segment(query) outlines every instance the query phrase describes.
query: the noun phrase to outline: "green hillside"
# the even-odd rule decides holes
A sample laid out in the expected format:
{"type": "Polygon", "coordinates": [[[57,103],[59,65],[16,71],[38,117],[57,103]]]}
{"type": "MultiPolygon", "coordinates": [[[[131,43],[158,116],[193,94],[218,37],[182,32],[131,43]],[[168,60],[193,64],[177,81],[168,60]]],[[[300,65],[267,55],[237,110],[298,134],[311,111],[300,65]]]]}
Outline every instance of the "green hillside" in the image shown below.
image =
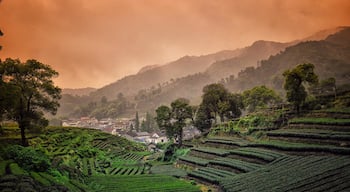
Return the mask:
{"type": "Polygon", "coordinates": [[[277,90],[282,90],[283,82],[282,73],[286,70],[292,68],[301,63],[313,63],[315,66],[315,72],[323,79],[333,77],[337,79],[337,84],[343,84],[348,83],[348,75],[350,72],[350,43],[349,39],[350,35],[350,28],[348,27],[335,34],[330,36],[324,40],[318,41],[312,41],[302,42],[296,45],[288,47],[282,52],[269,58],[269,59],[261,61],[259,66],[256,68],[251,67],[241,71],[236,78],[227,82],[226,86],[233,91],[246,90],[259,85],[266,85],[277,90]]]}
{"type": "Polygon", "coordinates": [[[208,136],[187,144],[193,146],[188,154],[177,161],[177,166],[188,170],[188,178],[204,184],[216,186],[215,190],[222,191],[348,191],[350,187],[349,179],[350,175],[350,125],[348,108],[342,109],[332,109],[312,111],[299,117],[290,117],[284,127],[259,127],[259,125],[247,126],[241,123],[231,123],[218,126],[210,132],[208,136]]]}
{"type": "Polygon", "coordinates": [[[29,147],[21,147],[15,143],[19,143],[18,130],[16,126],[8,127],[5,126],[0,137],[1,148],[0,179],[0,188],[4,191],[122,191],[199,191],[198,187],[193,185],[188,182],[169,176],[159,175],[150,175],[150,165],[146,157],[150,154],[144,145],[129,141],[121,137],[111,135],[97,130],[89,129],[73,128],[51,127],[47,128],[40,134],[32,133],[28,133],[29,139],[29,147]],[[154,182],[163,183],[155,186],[154,182]]]}

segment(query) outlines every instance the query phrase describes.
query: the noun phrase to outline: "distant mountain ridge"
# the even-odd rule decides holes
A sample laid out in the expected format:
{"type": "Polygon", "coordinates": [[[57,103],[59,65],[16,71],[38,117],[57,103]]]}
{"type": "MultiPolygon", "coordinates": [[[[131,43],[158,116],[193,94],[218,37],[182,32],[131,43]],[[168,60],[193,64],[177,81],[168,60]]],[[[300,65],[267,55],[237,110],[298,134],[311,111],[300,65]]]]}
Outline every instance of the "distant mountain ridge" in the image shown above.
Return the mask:
{"type": "Polygon", "coordinates": [[[232,75],[236,76],[241,70],[247,67],[256,67],[259,61],[267,59],[272,55],[276,54],[295,43],[282,43],[270,41],[265,41],[261,40],[255,42],[251,45],[243,49],[242,52],[239,56],[229,59],[221,61],[218,61],[212,64],[206,71],[210,76],[213,80],[219,80],[225,77],[232,75]]]}
{"type": "Polygon", "coordinates": [[[198,56],[185,56],[175,61],[171,62],[167,64],[145,70],[136,74],[127,76],[115,82],[101,88],[91,93],[91,96],[97,99],[103,96],[110,98],[116,98],[117,93],[122,93],[127,96],[135,94],[140,90],[149,88],[152,86],[157,86],[157,84],[161,84],[178,78],[197,73],[202,72],[209,66],[216,61],[222,60],[234,57],[240,54],[242,50],[239,49],[231,51],[229,50],[222,51],[215,53],[206,55],[198,56]]]}
{"type": "MultiPolygon", "coordinates": [[[[315,71],[321,78],[336,77],[338,84],[350,83],[350,36],[348,28],[344,28],[344,30],[329,36],[325,40],[317,41],[311,41],[301,42],[297,44],[294,42],[289,46],[275,55],[260,61],[258,66],[249,66],[241,71],[235,76],[224,77],[220,80],[230,91],[237,92],[241,92],[247,89],[264,84],[279,91],[283,91],[283,80],[282,73],[286,70],[291,68],[301,63],[310,62],[316,66],[315,71]]],[[[206,72],[184,77],[162,88],[162,92],[146,100],[141,102],[140,109],[144,108],[147,110],[154,108],[162,104],[168,104],[173,100],[179,97],[184,97],[190,99],[193,104],[198,104],[202,92],[201,88],[210,83],[218,82],[218,78],[213,79],[208,70],[206,72]]],[[[256,44],[249,47],[260,48],[268,46],[268,44],[272,44],[278,48],[282,48],[287,45],[283,43],[280,44],[275,42],[258,41],[256,44]]],[[[229,63],[230,64],[235,64],[231,61],[242,61],[243,54],[237,57],[215,63],[211,66],[229,63]]],[[[252,54],[260,51],[251,51],[252,54]]],[[[230,67],[225,70],[230,70],[230,67]]]]}
{"type": "Polygon", "coordinates": [[[350,83],[349,73],[350,75],[350,26],[336,33],[328,36],[325,40],[317,41],[310,41],[302,42],[293,46],[288,47],[282,52],[276,55],[272,56],[267,60],[262,61],[259,67],[255,68],[248,68],[238,74],[237,78],[227,83],[226,86],[230,88],[231,91],[242,91],[258,85],[267,85],[277,90],[283,90],[283,78],[282,74],[285,70],[290,69],[299,64],[306,63],[311,63],[315,65],[315,71],[321,80],[322,79],[332,77],[336,78],[337,84],[350,83]]]}
{"type": "MultiPolygon", "coordinates": [[[[338,83],[349,82],[350,66],[350,36],[348,27],[340,27],[333,30],[327,30],[305,38],[305,43],[299,40],[286,43],[282,43],[270,41],[256,41],[251,46],[231,51],[223,51],[211,54],[199,56],[185,56],[177,60],[164,65],[152,66],[147,66],[142,69],[136,74],[127,76],[115,82],[94,91],[90,93],[89,100],[94,101],[99,101],[104,95],[109,99],[116,99],[118,94],[121,93],[128,98],[128,100],[135,103],[135,111],[147,111],[152,110],[161,104],[168,104],[173,100],[179,97],[186,97],[196,104],[200,99],[203,86],[219,81],[232,91],[239,92],[263,84],[278,90],[282,90],[283,82],[282,72],[298,64],[308,62],[314,63],[316,67],[316,71],[322,78],[331,77],[335,77],[338,83]],[[158,91],[154,94],[149,94],[141,99],[135,99],[141,91],[151,93],[153,89],[158,91]],[[327,39],[316,41],[311,41],[311,39],[317,39],[325,36],[328,33],[327,39]]],[[[70,101],[70,108],[74,107],[70,101]]]]}

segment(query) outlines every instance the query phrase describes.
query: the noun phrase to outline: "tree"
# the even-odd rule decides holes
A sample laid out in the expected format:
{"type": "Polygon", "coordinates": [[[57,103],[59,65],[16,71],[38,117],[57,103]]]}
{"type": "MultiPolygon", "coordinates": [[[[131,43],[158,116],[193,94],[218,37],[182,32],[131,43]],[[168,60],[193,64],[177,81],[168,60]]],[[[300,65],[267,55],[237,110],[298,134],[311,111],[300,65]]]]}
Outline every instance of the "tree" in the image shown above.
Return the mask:
{"type": "Polygon", "coordinates": [[[136,112],[135,119],[135,128],[137,132],[139,132],[140,126],[139,118],[138,113],[139,112],[136,112]]]}
{"type": "Polygon", "coordinates": [[[171,110],[168,106],[162,105],[156,109],[156,121],[160,129],[165,130],[166,132],[167,137],[170,139],[174,138],[174,134],[171,126],[171,122],[170,122],[172,117],[171,116],[171,110]]]}
{"type": "Polygon", "coordinates": [[[11,96],[10,98],[6,97],[1,98],[3,104],[6,109],[2,113],[6,113],[7,117],[16,121],[18,124],[21,131],[22,145],[26,145],[25,130],[28,129],[34,125],[43,124],[47,124],[43,117],[43,112],[50,112],[55,114],[59,105],[58,101],[61,97],[61,89],[54,85],[52,78],[57,76],[59,74],[49,66],[41,63],[35,60],[28,60],[24,63],[21,63],[19,59],[14,60],[9,58],[2,62],[1,63],[1,85],[6,87],[5,94],[1,94],[11,96]]]}
{"type": "Polygon", "coordinates": [[[284,78],[285,76],[285,80],[284,89],[286,90],[287,94],[287,100],[293,104],[298,114],[300,111],[300,106],[304,103],[307,96],[307,92],[306,92],[304,84],[307,83],[311,85],[314,84],[318,83],[318,77],[314,72],[314,65],[309,63],[304,63],[306,64],[300,64],[293,69],[292,70],[288,70],[283,73],[284,78]]]}
{"type": "Polygon", "coordinates": [[[216,120],[218,113],[222,122],[223,120],[223,115],[228,108],[227,100],[228,92],[226,88],[221,84],[209,84],[211,85],[207,85],[203,88],[203,92],[202,101],[203,107],[207,108],[213,115],[216,124],[216,120]]]}
{"type": "Polygon", "coordinates": [[[240,94],[236,94],[230,93],[228,95],[228,103],[229,107],[227,111],[225,112],[225,116],[230,119],[236,118],[240,116],[241,116],[241,109],[245,108],[244,107],[242,99],[242,96],[240,94]]]}
{"type": "Polygon", "coordinates": [[[192,108],[189,104],[189,100],[182,98],[181,98],[174,100],[171,104],[171,108],[168,107],[163,105],[163,106],[158,107],[156,110],[157,115],[156,120],[159,127],[166,130],[167,137],[171,139],[172,138],[178,138],[179,146],[182,146],[183,128],[186,124],[186,119],[191,119],[192,115],[192,108]]]}
{"type": "Polygon", "coordinates": [[[198,113],[197,111],[194,122],[194,126],[196,126],[199,130],[203,131],[208,130],[211,126],[212,122],[211,121],[211,112],[201,104],[198,109],[198,113]]]}
{"type": "Polygon", "coordinates": [[[157,122],[156,124],[155,119],[150,113],[146,112],[146,117],[144,121],[142,121],[141,126],[141,130],[144,131],[151,133],[152,132],[156,131],[158,129],[157,126],[157,122]]]}
{"type": "Polygon", "coordinates": [[[173,125],[174,132],[176,133],[178,138],[179,146],[182,146],[183,130],[183,128],[186,124],[186,119],[191,118],[192,114],[192,109],[190,105],[189,104],[189,100],[182,98],[178,98],[180,99],[177,99],[171,103],[172,112],[171,112],[173,120],[174,120],[173,125]]]}
{"type": "MultiPolygon", "coordinates": [[[[217,122],[217,115],[219,115],[221,123],[225,121],[225,117],[230,119],[235,118],[241,115],[241,108],[243,108],[242,100],[240,94],[232,94],[221,84],[211,84],[204,87],[203,90],[202,102],[200,107],[201,109],[199,114],[201,117],[200,119],[205,117],[209,118],[208,114],[210,114],[210,119],[214,119],[215,125],[217,122]]],[[[207,125],[211,120],[204,123],[207,125]]],[[[201,124],[201,122],[197,122],[197,124],[201,124]]]]}
{"type": "Polygon", "coordinates": [[[244,91],[243,94],[243,102],[249,112],[254,112],[259,106],[259,108],[266,107],[271,104],[275,104],[281,101],[281,98],[273,91],[275,90],[270,89],[265,86],[258,86],[248,90],[244,91]]]}

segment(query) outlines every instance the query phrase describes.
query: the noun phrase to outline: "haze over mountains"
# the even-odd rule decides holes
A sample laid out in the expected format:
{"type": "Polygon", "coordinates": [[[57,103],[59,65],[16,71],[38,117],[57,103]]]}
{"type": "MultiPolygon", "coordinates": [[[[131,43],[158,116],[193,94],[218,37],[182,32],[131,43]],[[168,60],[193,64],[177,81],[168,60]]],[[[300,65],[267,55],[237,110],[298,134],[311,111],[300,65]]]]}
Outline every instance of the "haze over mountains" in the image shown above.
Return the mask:
{"type": "Polygon", "coordinates": [[[304,39],[286,43],[258,40],[251,45],[241,49],[221,51],[213,54],[198,56],[185,56],[175,61],[162,65],[149,66],[142,69],[135,75],[130,75],[90,93],[89,100],[99,100],[104,96],[110,99],[116,99],[118,94],[121,93],[130,101],[135,103],[135,110],[143,111],[152,110],[156,107],[162,104],[167,104],[179,97],[184,97],[189,99],[193,102],[199,101],[202,91],[203,86],[211,83],[220,81],[233,92],[242,91],[258,85],[265,84],[275,89],[280,90],[282,89],[283,80],[281,75],[283,71],[298,64],[308,62],[315,64],[317,72],[321,78],[336,77],[338,83],[350,82],[346,74],[350,74],[350,45],[349,40],[350,36],[348,27],[340,27],[321,31],[304,39]]]}

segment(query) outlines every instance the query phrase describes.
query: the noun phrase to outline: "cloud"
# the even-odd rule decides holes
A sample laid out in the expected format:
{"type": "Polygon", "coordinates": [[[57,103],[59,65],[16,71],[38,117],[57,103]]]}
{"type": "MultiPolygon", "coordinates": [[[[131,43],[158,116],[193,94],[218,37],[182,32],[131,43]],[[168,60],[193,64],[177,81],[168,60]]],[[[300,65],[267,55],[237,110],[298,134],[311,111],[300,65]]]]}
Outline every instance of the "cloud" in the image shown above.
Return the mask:
{"type": "Polygon", "coordinates": [[[274,0],[256,1],[252,0],[240,1],[222,0],[218,1],[202,0],[140,0],[136,1],[122,0],[115,1],[107,0],[92,1],[78,0],[3,0],[0,5],[0,27],[4,34],[0,39],[0,44],[4,47],[0,53],[1,58],[9,57],[25,59],[34,58],[44,63],[52,65],[61,74],[56,81],[60,87],[100,87],[117,80],[126,75],[137,72],[142,66],[154,64],[163,64],[176,59],[184,55],[199,55],[227,49],[232,49],[246,46],[259,39],[282,41],[289,41],[302,38],[316,31],[341,25],[350,25],[350,3],[346,0],[326,0],[314,1],[274,0]]]}

